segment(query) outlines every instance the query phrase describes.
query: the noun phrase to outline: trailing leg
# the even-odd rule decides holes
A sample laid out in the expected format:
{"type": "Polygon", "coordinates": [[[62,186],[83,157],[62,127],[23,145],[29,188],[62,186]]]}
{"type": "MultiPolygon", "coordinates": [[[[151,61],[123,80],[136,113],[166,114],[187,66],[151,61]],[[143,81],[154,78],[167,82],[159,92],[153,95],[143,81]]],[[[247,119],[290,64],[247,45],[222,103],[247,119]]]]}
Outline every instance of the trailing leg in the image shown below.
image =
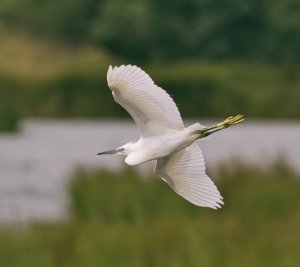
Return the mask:
{"type": "Polygon", "coordinates": [[[206,127],[200,130],[196,130],[193,134],[199,135],[198,139],[206,137],[211,134],[213,133],[240,123],[244,121],[244,115],[237,115],[235,116],[231,116],[224,120],[223,122],[219,123],[216,124],[212,126],[206,127]]]}

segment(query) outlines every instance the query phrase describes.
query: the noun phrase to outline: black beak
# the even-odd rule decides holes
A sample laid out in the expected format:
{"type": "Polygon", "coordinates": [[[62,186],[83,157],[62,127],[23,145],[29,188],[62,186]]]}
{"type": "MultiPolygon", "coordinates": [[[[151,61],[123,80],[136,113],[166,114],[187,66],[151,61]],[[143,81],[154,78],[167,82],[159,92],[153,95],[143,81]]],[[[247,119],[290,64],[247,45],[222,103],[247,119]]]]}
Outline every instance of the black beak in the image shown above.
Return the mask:
{"type": "Polygon", "coordinates": [[[106,151],[98,153],[96,154],[98,155],[112,154],[118,153],[117,152],[119,151],[115,149],[113,150],[106,151]]]}
{"type": "Polygon", "coordinates": [[[119,152],[121,152],[125,149],[114,149],[112,150],[105,151],[103,152],[97,153],[97,155],[102,155],[111,154],[115,154],[119,152]]]}

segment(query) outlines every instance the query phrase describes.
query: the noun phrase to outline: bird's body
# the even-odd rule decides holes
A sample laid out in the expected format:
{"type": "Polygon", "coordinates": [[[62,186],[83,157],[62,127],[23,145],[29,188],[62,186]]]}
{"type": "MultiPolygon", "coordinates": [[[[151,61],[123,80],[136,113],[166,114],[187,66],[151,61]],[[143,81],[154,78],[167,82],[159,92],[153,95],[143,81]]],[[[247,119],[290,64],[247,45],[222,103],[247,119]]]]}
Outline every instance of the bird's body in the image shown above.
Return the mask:
{"type": "Polygon", "coordinates": [[[126,156],[125,161],[128,165],[136,165],[153,160],[157,160],[155,171],[164,181],[168,183],[173,190],[192,203],[199,206],[216,208],[223,204],[222,197],[214,184],[205,173],[205,165],[201,150],[195,141],[212,133],[239,123],[243,120],[243,116],[230,117],[223,122],[210,127],[205,127],[197,123],[185,128],[177,107],[170,96],[163,90],[154,84],[151,78],[143,71],[138,67],[129,65],[112,68],[111,66],[108,71],[107,78],[109,87],[112,91],[114,99],[128,111],[135,121],[141,134],[140,138],[136,143],[130,142],[116,149],[97,154],[114,154],[126,156]]]}
{"type": "Polygon", "coordinates": [[[129,165],[137,165],[148,161],[162,158],[174,153],[192,144],[198,137],[197,135],[192,133],[197,129],[201,129],[202,128],[199,124],[195,124],[190,127],[185,128],[181,130],[176,130],[172,129],[165,133],[160,135],[155,135],[147,137],[143,137],[139,139],[136,143],[130,143],[130,145],[126,147],[124,153],[127,157],[125,158],[125,162],[129,165]]]}

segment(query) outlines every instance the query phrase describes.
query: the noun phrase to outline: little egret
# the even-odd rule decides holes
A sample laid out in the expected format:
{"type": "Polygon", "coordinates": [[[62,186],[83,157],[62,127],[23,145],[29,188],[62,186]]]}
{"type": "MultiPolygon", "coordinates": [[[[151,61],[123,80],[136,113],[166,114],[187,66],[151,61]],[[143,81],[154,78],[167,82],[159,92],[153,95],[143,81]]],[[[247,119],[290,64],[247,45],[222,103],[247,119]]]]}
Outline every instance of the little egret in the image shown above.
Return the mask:
{"type": "Polygon", "coordinates": [[[205,174],[205,165],[202,153],[199,147],[195,142],[198,139],[203,138],[217,131],[230,127],[243,121],[243,116],[239,115],[227,118],[225,121],[209,127],[205,127],[197,123],[187,127],[184,126],[181,116],[176,105],[168,93],[156,85],[150,77],[142,70],[139,67],[131,65],[117,67],[109,67],[107,75],[108,86],[112,92],[114,100],[118,103],[131,115],[138,127],[141,137],[137,142],[130,142],[118,148],[100,153],[96,155],[113,154],[125,156],[125,162],[129,165],[136,165],[153,160],[157,161],[155,171],[175,192],[190,202],[198,206],[214,208],[220,208],[223,203],[222,198],[217,188],[210,178],[205,174]]]}

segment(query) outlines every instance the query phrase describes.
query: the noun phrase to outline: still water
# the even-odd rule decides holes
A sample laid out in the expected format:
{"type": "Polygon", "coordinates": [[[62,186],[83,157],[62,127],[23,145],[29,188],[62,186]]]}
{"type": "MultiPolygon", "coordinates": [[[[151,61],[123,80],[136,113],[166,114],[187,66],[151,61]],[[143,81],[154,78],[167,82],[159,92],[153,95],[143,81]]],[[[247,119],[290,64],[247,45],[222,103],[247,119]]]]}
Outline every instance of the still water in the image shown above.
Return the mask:
{"type": "MultiPolygon", "coordinates": [[[[117,147],[124,143],[138,138],[138,133],[134,123],[125,121],[46,121],[28,120],[23,123],[22,131],[17,134],[0,134],[0,222],[10,222],[34,220],[57,220],[67,216],[68,206],[67,195],[65,191],[68,179],[76,167],[93,168],[108,168],[117,170],[125,166],[120,157],[96,156],[97,152],[117,147]]],[[[237,159],[244,162],[249,162],[264,166],[281,157],[296,170],[300,172],[300,122],[261,122],[249,121],[240,125],[215,134],[211,139],[199,142],[204,154],[208,167],[213,168],[219,164],[224,162],[229,165],[234,165],[237,159]]],[[[153,164],[149,163],[139,169],[142,173],[152,170],[153,164]]],[[[201,121],[205,125],[210,125],[216,121],[201,121]]]]}

